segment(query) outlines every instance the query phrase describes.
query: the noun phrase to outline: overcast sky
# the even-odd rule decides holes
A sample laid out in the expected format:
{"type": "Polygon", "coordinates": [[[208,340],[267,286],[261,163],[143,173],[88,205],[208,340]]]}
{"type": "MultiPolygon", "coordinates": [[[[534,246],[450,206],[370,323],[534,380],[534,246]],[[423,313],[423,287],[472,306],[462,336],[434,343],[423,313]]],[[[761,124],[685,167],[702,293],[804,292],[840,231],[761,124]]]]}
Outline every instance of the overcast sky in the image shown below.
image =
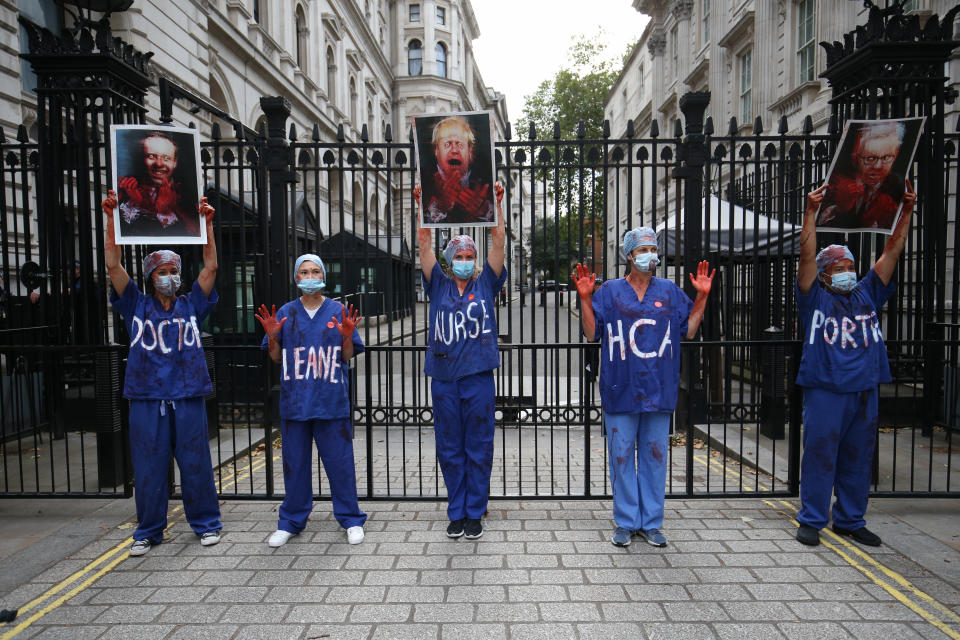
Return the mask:
{"type": "Polygon", "coordinates": [[[638,39],[648,19],[632,7],[632,0],[472,0],[473,9],[478,21],[481,35],[474,43],[475,54],[484,82],[506,96],[510,121],[515,122],[521,115],[525,96],[533,93],[542,81],[549,78],[568,62],[567,51],[575,36],[581,34],[594,35],[601,26],[608,35],[608,51],[619,57],[628,45],[638,39]]]}

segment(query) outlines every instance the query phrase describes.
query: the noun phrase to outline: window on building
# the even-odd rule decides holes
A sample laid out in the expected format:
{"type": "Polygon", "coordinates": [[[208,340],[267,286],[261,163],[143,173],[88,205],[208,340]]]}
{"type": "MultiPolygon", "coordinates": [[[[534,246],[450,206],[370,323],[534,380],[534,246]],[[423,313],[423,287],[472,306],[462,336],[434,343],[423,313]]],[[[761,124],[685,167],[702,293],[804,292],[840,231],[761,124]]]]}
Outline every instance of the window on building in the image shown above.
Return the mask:
{"type": "Polygon", "coordinates": [[[748,49],[739,56],[738,72],[739,100],[739,116],[741,124],[749,124],[752,120],[752,50],[748,49]]]}
{"type": "Polygon", "coordinates": [[[644,88],[644,71],[645,73],[644,65],[641,63],[638,68],[638,94],[642,99],[644,88]]]}
{"type": "MultiPolygon", "coordinates": [[[[21,1],[12,3],[20,9],[20,15],[40,26],[48,29],[57,35],[63,31],[63,6],[58,6],[54,0],[34,0],[27,2],[21,1]]],[[[21,85],[24,90],[33,93],[38,85],[37,77],[29,61],[21,59],[19,63],[21,70],[21,85]]],[[[20,53],[29,53],[28,38],[26,29],[22,25],[18,25],[20,36],[20,53]]]]}
{"type": "Polygon", "coordinates": [[[261,5],[260,0],[253,0],[253,18],[255,22],[259,23],[261,15],[261,5]]]}
{"type": "Polygon", "coordinates": [[[422,63],[423,55],[421,42],[418,40],[412,40],[408,47],[408,74],[412,76],[422,75],[422,63]]]}
{"type": "Polygon", "coordinates": [[[436,7],[436,20],[437,24],[442,25],[446,25],[446,13],[445,8],[441,7],[436,7]]]}
{"type": "Polygon", "coordinates": [[[436,53],[437,75],[446,78],[447,76],[447,51],[445,45],[439,42],[436,46],[436,53]]]}
{"type": "Polygon", "coordinates": [[[307,58],[307,43],[308,33],[306,24],[306,20],[302,6],[297,6],[295,19],[296,31],[296,60],[297,64],[301,69],[305,69],[307,58]]]}
{"type": "Polygon", "coordinates": [[[675,25],[671,31],[670,38],[672,69],[672,77],[677,79],[679,72],[679,52],[678,29],[675,25]]]}
{"type": "Polygon", "coordinates": [[[710,26],[711,4],[711,0],[702,0],[701,9],[701,45],[705,45],[710,42],[710,26]]]}
{"type": "Polygon", "coordinates": [[[409,22],[420,22],[420,4],[409,4],[409,22]]]}
{"type": "Polygon", "coordinates": [[[374,125],[374,112],[372,102],[368,101],[367,106],[367,119],[368,135],[372,141],[375,132],[374,125]]]}
{"type": "Polygon", "coordinates": [[[358,94],[356,81],[354,77],[351,77],[349,86],[350,92],[350,119],[352,126],[358,126],[358,94]]]}
{"type": "Polygon", "coordinates": [[[902,7],[905,12],[914,11],[919,10],[919,0],[907,0],[903,3],[902,7]]]}
{"type": "Polygon", "coordinates": [[[815,0],[802,0],[797,6],[797,46],[798,78],[799,84],[815,80],[815,53],[816,49],[815,34],[815,19],[814,10],[815,0]]]}
{"type": "Polygon", "coordinates": [[[332,47],[328,47],[326,55],[327,79],[327,88],[328,99],[331,103],[335,103],[336,93],[336,65],[334,52],[332,47]]]}

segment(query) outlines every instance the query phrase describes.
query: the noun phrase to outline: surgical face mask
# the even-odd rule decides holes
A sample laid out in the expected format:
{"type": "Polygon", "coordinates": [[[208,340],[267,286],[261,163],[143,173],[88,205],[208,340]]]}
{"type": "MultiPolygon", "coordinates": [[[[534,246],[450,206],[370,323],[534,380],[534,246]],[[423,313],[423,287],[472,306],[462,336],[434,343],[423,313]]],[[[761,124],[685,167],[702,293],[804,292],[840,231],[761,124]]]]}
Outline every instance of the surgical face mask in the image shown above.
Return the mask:
{"type": "Polygon", "coordinates": [[[831,287],[842,293],[848,293],[853,289],[857,282],[857,278],[855,272],[842,272],[842,273],[831,274],[831,287]]]}
{"type": "Polygon", "coordinates": [[[173,296],[180,287],[181,285],[181,279],[179,275],[162,275],[156,277],[155,284],[155,289],[162,295],[169,296],[173,296]]]}
{"type": "Polygon", "coordinates": [[[325,280],[314,278],[304,278],[297,283],[297,287],[303,292],[307,294],[314,294],[322,290],[325,286],[325,280]]]}
{"type": "Polygon", "coordinates": [[[475,268],[475,260],[455,260],[452,265],[453,274],[460,279],[467,279],[473,276],[475,268]]]}
{"type": "Polygon", "coordinates": [[[659,260],[657,254],[652,252],[638,254],[634,259],[634,263],[640,272],[647,272],[651,271],[659,264],[659,260]]]}

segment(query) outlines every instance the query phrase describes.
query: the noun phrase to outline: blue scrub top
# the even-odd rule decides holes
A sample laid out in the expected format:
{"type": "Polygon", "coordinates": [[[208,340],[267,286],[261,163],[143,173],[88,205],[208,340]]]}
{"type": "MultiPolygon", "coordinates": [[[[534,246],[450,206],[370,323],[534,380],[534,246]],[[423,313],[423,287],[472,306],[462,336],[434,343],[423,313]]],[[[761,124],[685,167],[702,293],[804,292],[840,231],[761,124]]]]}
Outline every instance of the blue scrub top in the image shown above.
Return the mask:
{"type": "Polygon", "coordinates": [[[471,279],[461,296],[454,279],[444,274],[438,263],[434,265],[429,283],[424,277],[424,288],[430,299],[427,353],[425,367],[425,375],[444,381],[452,381],[481,372],[498,368],[500,364],[498,348],[498,332],[495,314],[495,297],[502,287],[507,277],[506,267],[498,277],[486,261],[478,278],[471,279]]]}
{"type": "Polygon", "coordinates": [[[596,324],[596,337],[601,343],[599,386],[603,411],[614,413],[673,412],[677,405],[681,352],[680,344],[688,329],[688,320],[693,304],[689,297],[672,281],[653,276],[641,302],[633,288],[624,278],[606,281],[592,297],[596,324]]]}
{"type": "Polygon", "coordinates": [[[165,309],[155,297],[143,294],[131,278],[120,297],[111,286],[110,303],[123,318],[131,341],[126,369],[123,396],[128,399],[154,399],[171,400],[206,396],[213,391],[200,336],[200,326],[218,301],[218,295],[214,289],[208,298],[195,280],[189,295],[179,295],[170,309],[165,309]]]}
{"type": "Polygon", "coordinates": [[[804,347],[796,384],[837,392],[857,392],[876,388],[878,384],[892,380],[878,312],[895,290],[893,278],[886,286],[872,268],[866,276],[857,283],[849,295],[834,293],[822,286],[819,278],[815,279],[809,294],[800,293],[799,284],[795,282],[795,293],[804,347]]]}
{"type": "MultiPolygon", "coordinates": [[[[281,388],[280,417],[287,420],[305,421],[316,419],[350,418],[349,375],[349,363],[342,360],[342,336],[333,320],[334,316],[342,322],[344,306],[338,301],[325,297],[312,319],[299,298],[287,303],[277,311],[277,321],[287,318],[279,335],[281,350],[280,374],[281,388]]],[[[364,345],[359,333],[355,328],[352,338],[355,355],[364,352],[364,345]]],[[[261,347],[268,349],[268,339],[265,335],[261,347]]]]}

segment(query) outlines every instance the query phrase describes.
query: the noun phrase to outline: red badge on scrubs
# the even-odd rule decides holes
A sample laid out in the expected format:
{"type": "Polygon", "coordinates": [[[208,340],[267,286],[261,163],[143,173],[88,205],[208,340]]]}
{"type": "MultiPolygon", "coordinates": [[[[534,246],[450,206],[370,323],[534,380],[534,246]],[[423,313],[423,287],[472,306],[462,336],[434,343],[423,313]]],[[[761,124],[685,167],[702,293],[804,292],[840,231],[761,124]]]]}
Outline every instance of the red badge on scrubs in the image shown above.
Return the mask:
{"type": "Polygon", "coordinates": [[[334,328],[335,325],[334,325],[333,321],[329,321],[327,325],[328,328],[334,328]]]}
{"type": "Polygon", "coordinates": [[[663,306],[662,302],[659,301],[655,301],[654,304],[655,307],[659,308],[663,306]]]}
{"type": "Polygon", "coordinates": [[[474,298],[474,294],[470,293],[467,299],[472,301],[474,298]]]}

